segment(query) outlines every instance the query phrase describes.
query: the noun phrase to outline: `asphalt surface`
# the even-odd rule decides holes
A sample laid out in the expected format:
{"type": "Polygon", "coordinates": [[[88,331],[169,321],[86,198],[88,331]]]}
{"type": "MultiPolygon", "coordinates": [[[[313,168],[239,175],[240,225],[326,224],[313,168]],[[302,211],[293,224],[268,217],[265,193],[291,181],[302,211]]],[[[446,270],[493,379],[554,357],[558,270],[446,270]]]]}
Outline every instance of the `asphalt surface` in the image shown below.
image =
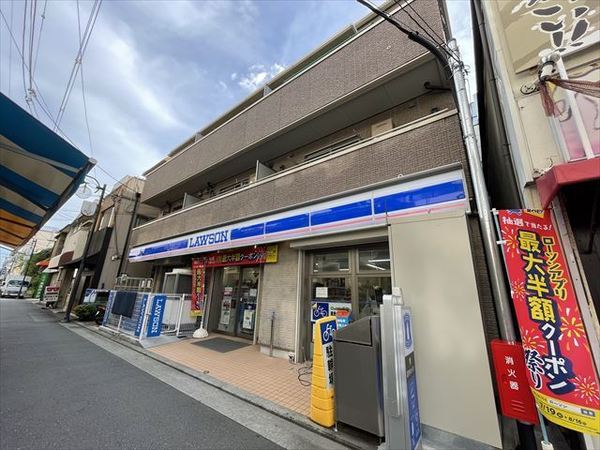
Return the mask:
{"type": "Polygon", "coordinates": [[[209,449],[267,449],[280,447],[256,433],[188,396],[58,324],[59,316],[42,310],[28,301],[0,299],[0,449],[28,448],[95,449],[119,449],[123,448],[168,449],[202,448],[209,449]]]}

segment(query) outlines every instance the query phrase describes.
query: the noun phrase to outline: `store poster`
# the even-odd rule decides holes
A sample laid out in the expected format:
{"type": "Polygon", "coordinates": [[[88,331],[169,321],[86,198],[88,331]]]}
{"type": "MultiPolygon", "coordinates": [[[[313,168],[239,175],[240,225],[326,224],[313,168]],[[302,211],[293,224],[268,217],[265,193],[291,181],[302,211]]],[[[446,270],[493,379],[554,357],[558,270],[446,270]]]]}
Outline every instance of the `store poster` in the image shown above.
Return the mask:
{"type": "Polygon", "coordinates": [[[204,312],[205,299],[206,263],[201,259],[194,259],[192,262],[192,295],[190,316],[202,316],[204,312]]]}
{"type": "Polygon", "coordinates": [[[196,259],[194,261],[202,262],[207,267],[239,266],[250,265],[255,265],[269,263],[276,263],[278,260],[278,245],[262,245],[260,246],[250,247],[213,253],[196,259]]]}
{"type": "Polygon", "coordinates": [[[220,325],[228,326],[230,322],[232,302],[233,287],[224,287],[220,318],[220,325]]]}
{"type": "Polygon", "coordinates": [[[589,342],[561,244],[549,210],[502,210],[497,213],[503,242],[503,248],[513,301],[521,335],[529,384],[539,410],[549,420],[562,426],[584,433],[600,435],[600,397],[597,372],[591,354],[589,342]]]}

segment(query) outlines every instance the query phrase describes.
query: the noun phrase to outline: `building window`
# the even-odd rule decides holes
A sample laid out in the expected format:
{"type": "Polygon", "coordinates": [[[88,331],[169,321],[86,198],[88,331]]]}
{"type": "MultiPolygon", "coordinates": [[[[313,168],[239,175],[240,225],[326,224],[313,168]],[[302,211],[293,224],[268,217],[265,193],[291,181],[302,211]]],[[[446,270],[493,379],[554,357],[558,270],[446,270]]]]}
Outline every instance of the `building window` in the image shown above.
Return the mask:
{"type": "Polygon", "coordinates": [[[350,309],[352,321],[371,315],[378,315],[384,295],[391,294],[391,268],[389,247],[386,243],[368,245],[352,248],[346,248],[315,252],[310,255],[310,273],[308,281],[308,287],[310,308],[318,303],[329,303],[329,312],[335,314],[336,309],[350,309]]]}

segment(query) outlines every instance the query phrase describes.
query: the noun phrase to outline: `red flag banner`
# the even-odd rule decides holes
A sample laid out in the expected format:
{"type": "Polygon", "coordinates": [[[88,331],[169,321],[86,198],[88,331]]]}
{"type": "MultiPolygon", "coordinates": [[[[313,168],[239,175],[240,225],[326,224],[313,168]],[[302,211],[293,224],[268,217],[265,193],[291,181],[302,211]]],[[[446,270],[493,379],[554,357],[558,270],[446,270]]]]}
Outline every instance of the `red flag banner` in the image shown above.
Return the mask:
{"type": "Polygon", "coordinates": [[[201,316],[204,314],[205,298],[205,289],[206,267],[205,261],[201,259],[192,259],[192,292],[191,309],[190,316],[201,316]]]}
{"type": "Polygon", "coordinates": [[[506,266],[510,282],[511,292],[522,340],[529,384],[540,412],[551,421],[568,428],[585,433],[600,435],[600,397],[597,372],[593,361],[587,336],[562,248],[549,210],[500,210],[498,214],[506,266]]]}

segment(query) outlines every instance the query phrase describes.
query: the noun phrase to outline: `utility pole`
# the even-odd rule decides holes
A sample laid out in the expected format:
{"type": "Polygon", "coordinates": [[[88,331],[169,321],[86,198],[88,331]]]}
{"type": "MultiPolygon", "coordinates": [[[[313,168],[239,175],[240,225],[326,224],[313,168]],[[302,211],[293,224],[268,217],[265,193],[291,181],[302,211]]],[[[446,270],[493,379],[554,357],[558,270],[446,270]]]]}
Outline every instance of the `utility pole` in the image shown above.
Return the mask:
{"type": "Polygon", "coordinates": [[[96,228],[101,209],[102,203],[107,185],[103,185],[100,189],[101,193],[96,209],[90,231],[87,236],[82,258],[81,258],[74,283],[70,293],[64,320],[66,322],[70,322],[70,315],[73,308],[77,293],[85,267],[85,263],[94,232],[96,228]]]}
{"type": "Polygon", "coordinates": [[[35,239],[32,242],[32,247],[29,258],[26,264],[25,265],[23,278],[21,283],[17,297],[18,298],[22,297],[21,296],[23,285],[25,282],[27,275],[29,266],[34,253],[37,242],[35,239]]]}
{"type": "MultiPolygon", "coordinates": [[[[455,39],[451,39],[447,44],[449,51],[449,56],[434,43],[422,37],[419,33],[409,30],[393,17],[384,12],[367,0],[357,0],[377,15],[396,27],[410,39],[430,51],[438,60],[445,69],[446,73],[450,72],[454,85],[453,92],[458,109],[469,166],[483,241],[485,250],[486,261],[489,269],[490,279],[498,318],[500,335],[505,340],[511,342],[516,341],[516,333],[511,314],[511,309],[506,282],[502,265],[502,260],[495,232],[490,203],[477,143],[467,94],[464,65],[460,58],[457,44],[455,39]]],[[[537,448],[534,432],[533,425],[517,421],[517,427],[520,441],[523,449],[533,450],[537,448]]]]}
{"type": "Polygon", "coordinates": [[[133,227],[137,216],[137,211],[141,195],[139,192],[135,192],[135,201],[127,233],[126,238],[119,263],[117,274],[118,278],[121,274],[122,269],[123,271],[124,262],[127,257],[127,252],[133,227]]]}

